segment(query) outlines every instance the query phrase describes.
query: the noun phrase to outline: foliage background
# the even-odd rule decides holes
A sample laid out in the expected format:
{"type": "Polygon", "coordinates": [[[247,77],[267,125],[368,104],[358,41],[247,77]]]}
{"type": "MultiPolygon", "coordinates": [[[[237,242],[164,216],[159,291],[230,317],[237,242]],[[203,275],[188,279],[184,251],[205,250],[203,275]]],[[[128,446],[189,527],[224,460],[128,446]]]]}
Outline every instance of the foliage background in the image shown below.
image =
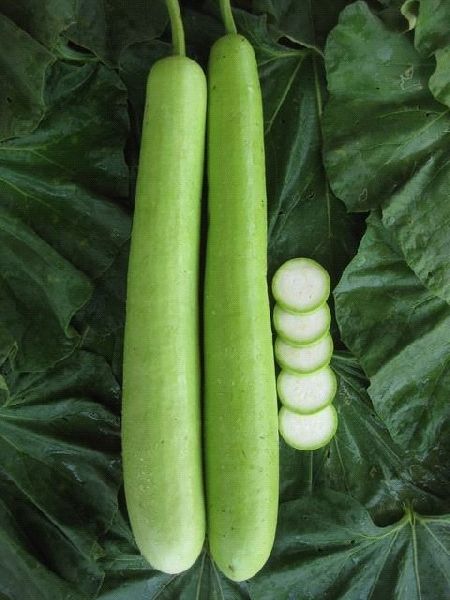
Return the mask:
{"type": "MultiPolygon", "coordinates": [[[[163,0],[0,0],[0,600],[250,599],[259,600],[394,598],[440,600],[450,596],[450,276],[450,160],[450,29],[449,0],[396,1],[262,0],[235,2],[238,29],[252,41],[258,60],[264,101],[269,211],[269,277],[284,260],[301,255],[314,257],[330,270],[334,289],[334,367],[340,379],[336,405],[341,420],[337,435],[327,448],[311,453],[295,452],[281,442],[281,502],[277,537],[269,563],[255,578],[238,586],[221,576],[205,550],[192,570],[175,577],[155,572],[137,552],[128,525],[121,484],[119,423],[121,359],[126,269],[145,80],[153,61],[170,53],[170,36],[163,0]]],[[[206,67],[209,47],[223,33],[215,1],[182,1],[189,54],[206,67]]]]}

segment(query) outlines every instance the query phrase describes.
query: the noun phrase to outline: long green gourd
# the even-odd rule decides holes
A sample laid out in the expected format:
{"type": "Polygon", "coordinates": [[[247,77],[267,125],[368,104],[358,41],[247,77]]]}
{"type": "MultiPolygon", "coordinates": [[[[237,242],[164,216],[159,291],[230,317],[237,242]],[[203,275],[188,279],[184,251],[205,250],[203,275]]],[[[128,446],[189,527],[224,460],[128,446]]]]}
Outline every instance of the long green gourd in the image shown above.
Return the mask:
{"type": "Polygon", "coordinates": [[[228,33],[213,45],[210,56],[208,79],[208,202],[209,222],[207,242],[205,293],[205,417],[207,516],[210,551],[219,568],[231,579],[238,581],[250,578],[264,565],[272,549],[277,519],[279,474],[277,404],[266,272],[267,258],[267,221],[262,101],[254,50],[245,38],[236,33],[229,2],[222,1],[221,8],[228,33]]]}
{"type": "Polygon", "coordinates": [[[202,549],[205,533],[205,514],[202,474],[200,411],[199,320],[198,290],[200,217],[206,117],[206,79],[200,67],[184,55],[184,40],[178,2],[168,0],[174,44],[177,55],[162,59],[154,65],[148,78],[128,276],[123,376],[123,420],[122,425],[123,463],[126,499],[132,527],[138,547],[154,568],[170,573],[177,573],[191,567],[202,549]]]}

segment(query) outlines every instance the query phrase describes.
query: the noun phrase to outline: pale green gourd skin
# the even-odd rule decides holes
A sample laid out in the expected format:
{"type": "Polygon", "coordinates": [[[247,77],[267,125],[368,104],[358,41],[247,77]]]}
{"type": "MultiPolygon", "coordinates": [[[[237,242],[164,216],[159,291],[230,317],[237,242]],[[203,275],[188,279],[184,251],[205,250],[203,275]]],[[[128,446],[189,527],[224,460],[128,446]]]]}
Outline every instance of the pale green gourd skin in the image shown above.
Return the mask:
{"type": "Polygon", "coordinates": [[[205,515],[202,470],[200,411],[199,310],[198,296],[200,217],[206,117],[206,78],[200,67],[187,57],[174,56],[159,61],[154,65],[148,79],[128,276],[123,376],[122,444],[126,500],[135,539],[140,550],[154,568],[169,573],[177,573],[189,568],[201,552],[205,535],[205,515]]]}
{"type": "Polygon", "coordinates": [[[211,553],[219,568],[232,580],[240,581],[250,578],[264,565],[272,549],[277,519],[279,472],[277,403],[267,282],[267,220],[262,107],[260,88],[254,52],[248,41],[236,34],[229,34],[218,40],[211,50],[208,78],[208,143],[209,225],[207,241],[205,296],[205,446],[208,534],[211,553]]]}

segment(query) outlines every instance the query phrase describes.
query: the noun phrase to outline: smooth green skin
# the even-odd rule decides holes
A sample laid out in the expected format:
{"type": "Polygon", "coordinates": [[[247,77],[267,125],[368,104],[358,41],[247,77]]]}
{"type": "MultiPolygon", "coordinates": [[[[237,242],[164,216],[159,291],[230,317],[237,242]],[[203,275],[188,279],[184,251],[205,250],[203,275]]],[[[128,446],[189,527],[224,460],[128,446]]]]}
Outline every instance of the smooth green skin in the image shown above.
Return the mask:
{"type": "Polygon", "coordinates": [[[246,39],[236,34],[229,34],[219,39],[211,49],[208,83],[208,139],[209,225],[207,243],[205,294],[205,415],[207,513],[209,542],[212,555],[219,568],[232,580],[239,581],[250,578],[265,564],[273,544],[277,517],[279,476],[277,402],[267,282],[267,222],[262,102],[254,51],[246,39]]]}
{"type": "Polygon", "coordinates": [[[200,412],[199,310],[198,293],[201,198],[206,118],[206,78],[200,67],[189,58],[174,56],[156,62],[148,79],[128,276],[123,376],[122,444],[126,500],[135,539],[140,550],[154,568],[169,573],[177,573],[189,568],[202,550],[205,533],[205,516],[202,469],[200,412]]]}

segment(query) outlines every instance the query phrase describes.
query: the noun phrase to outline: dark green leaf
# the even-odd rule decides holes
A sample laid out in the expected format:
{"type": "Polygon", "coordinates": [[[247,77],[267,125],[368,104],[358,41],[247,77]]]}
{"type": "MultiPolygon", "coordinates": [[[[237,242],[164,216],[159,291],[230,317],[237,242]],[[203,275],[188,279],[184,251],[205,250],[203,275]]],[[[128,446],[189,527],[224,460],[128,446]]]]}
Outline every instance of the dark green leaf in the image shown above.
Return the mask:
{"type": "Polygon", "coordinates": [[[360,360],[371,381],[369,392],[378,413],[386,424],[395,440],[407,451],[417,451],[422,458],[450,449],[450,405],[448,401],[450,386],[450,306],[431,293],[405,264],[396,244],[377,217],[373,214],[368,221],[368,228],[356,257],[347,268],[335,293],[337,317],[344,341],[360,360]]]}
{"type": "Polygon", "coordinates": [[[446,0],[438,0],[433,2],[421,0],[419,6],[418,16],[415,25],[415,45],[419,52],[427,56],[433,52],[436,60],[436,69],[429,82],[430,89],[435,97],[441,102],[450,107],[450,3],[446,0]]]}
{"type": "Polygon", "coordinates": [[[339,421],[337,434],[330,443],[329,450],[325,453],[323,467],[329,488],[348,493],[363,503],[382,519],[386,519],[389,515],[398,514],[410,486],[402,474],[404,457],[400,448],[394,443],[382,421],[375,414],[366,390],[367,382],[356,360],[346,355],[336,354],[333,360],[333,367],[340,380],[337,395],[334,401],[339,421]]]}
{"type": "MultiPolygon", "coordinates": [[[[378,205],[409,178],[413,169],[410,163],[426,155],[433,141],[445,135],[445,118],[437,122],[434,130],[429,132],[426,111],[431,111],[430,117],[439,109],[430,97],[426,85],[430,72],[430,65],[424,64],[407,37],[388,30],[363,2],[357,2],[343,11],[338,26],[330,33],[326,48],[326,59],[328,86],[331,95],[327,106],[324,125],[326,149],[326,164],[333,188],[351,210],[365,210],[378,205]]],[[[434,119],[430,120],[430,125],[434,126],[434,119]]]]}
{"type": "Polygon", "coordinates": [[[93,596],[103,580],[103,572],[97,563],[102,551],[98,543],[99,536],[107,530],[117,509],[117,490],[119,482],[118,438],[118,419],[106,406],[117,406],[120,391],[105,360],[92,354],[80,352],[44,374],[17,375],[13,371],[7,375],[0,415],[0,489],[3,503],[0,507],[0,538],[9,540],[6,548],[0,543],[1,568],[8,570],[8,579],[0,578],[12,598],[78,598],[70,589],[93,596]],[[32,595],[30,591],[42,589],[49,596],[32,595]],[[13,568],[13,554],[17,557],[17,569],[13,568]]]}
{"type": "Polygon", "coordinates": [[[0,140],[27,133],[35,128],[44,115],[45,107],[43,96],[44,83],[47,70],[54,60],[53,56],[43,47],[19,28],[5,16],[0,14],[0,140]]]}
{"type": "MultiPolygon", "coordinates": [[[[386,427],[374,410],[366,389],[368,383],[356,360],[346,353],[336,353],[333,359],[333,367],[339,379],[338,391],[334,402],[338,415],[339,422],[337,434],[326,448],[313,452],[298,452],[281,443],[281,501],[288,501],[308,492],[314,493],[324,488],[344,492],[355,498],[370,510],[372,516],[380,523],[390,522],[401,514],[405,503],[413,503],[416,509],[438,510],[448,506],[443,498],[439,500],[431,494],[427,487],[429,475],[425,467],[411,460],[408,456],[392,439],[386,427]]],[[[445,496],[444,490],[439,487],[435,493],[445,496]]]]}
{"type": "Polygon", "coordinates": [[[92,289],[91,280],[101,275],[110,265],[129,236],[130,222],[128,215],[109,199],[128,194],[127,172],[123,157],[123,146],[128,127],[123,86],[115,74],[98,64],[70,65],[59,63],[53,67],[47,91],[50,109],[38,129],[29,135],[9,140],[0,145],[0,229],[3,251],[0,261],[0,273],[3,283],[0,295],[0,309],[3,315],[1,356],[5,358],[13,348],[17,350],[17,369],[37,371],[68,355],[79,341],[75,330],[70,328],[71,317],[89,300],[92,289]]]}
{"type": "Polygon", "coordinates": [[[430,90],[437,99],[444,104],[450,107],[450,43],[446,48],[438,49],[435,54],[436,64],[436,70],[430,78],[429,83],[430,90]]]}
{"type": "Polygon", "coordinates": [[[69,325],[73,316],[87,301],[91,293],[91,285],[89,280],[23,223],[0,212],[0,242],[2,249],[0,256],[0,305],[2,314],[0,359],[2,363],[9,355],[14,360],[17,369],[39,371],[72,352],[78,341],[77,332],[69,325]]]}
{"type": "Polygon", "coordinates": [[[347,215],[344,206],[330,192],[321,159],[321,127],[322,109],[326,94],[322,61],[308,51],[289,49],[271,41],[267,34],[264,20],[247,17],[242,13],[239,22],[240,28],[249,38],[255,47],[259,66],[264,106],[269,224],[269,277],[287,259],[298,256],[307,256],[316,259],[330,271],[333,281],[337,282],[344,267],[356,250],[359,237],[358,219],[347,215]]]}
{"type": "Polygon", "coordinates": [[[25,531],[21,528],[14,515],[0,498],[0,598],[4,599],[15,598],[20,598],[24,600],[79,600],[85,600],[86,596],[77,592],[68,584],[48,570],[36,559],[35,551],[25,531]]]}
{"type": "Polygon", "coordinates": [[[77,18],[67,33],[67,37],[79,45],[89,49],[96,55],[102,59],[115,63],[119,61],[121,52],[131,44],[152,40],[161,34],[167,25],[168,15],[164,0],[126,0],[109,0],[105,2],[100,0],[81,0],[77,5],[77,18]]]}
{"type": "Polygon", "coordinates": [[[419,7],[417,20],[415,26],[415,45],[420,52],[426,55],[430,54],[440,48],[444,48],[450,44],[450,29],[449,25],[450,19],[450,5],[447,0],[435,0],[431,2],[426,0],[417,0],[419,7]]]}
{"type": "Polygon", "coordinates": [[[76,8],[77,4],[76,0],[0,0],[0,11],[6,15],[31,36],[29,39],[33,38],[41,44],[52,50],[58,45],[61,36],[76,18],[76,8]]]}
{"type": "Polygon", "coordinates": [[[349,600],[371,598],[375,600],[386,598],[404,598],[410,600],[435,600],[445,598],[449,588],[450,556],[450,515],[427,517],[408,509],[402,519],[388,527],[376,527],[369,515],[357,502],[342,494],[328,492],[323,494],[308,495],[282,505],[280,510],[277,537],[272,557],[262,572],[248,583],[252,600],[289,600],[302,597],[306,600],[339,599],[349,600]]]}
{"type": "Polygon", "coordinates": [[[82,53],[87,51],[104,61],[117,63],[122,51],[130,44],[153,39],[160,35],[166,27],[168,18],[164,0],[130,0],[126,2],[118,0],[0,0],[0,11],[12,19],[19,27],[28,32],[31,36],[57,54],[82,60],[89,60],[90,56],[82,53]],[[76,53],[70,54],[74,44],[80,47],[74,49],[76,53]],[[81,57],[76,55],[77,50],[81,50],[81,57]]]}
{"type": "Polygon", "coordinates": [[[363,2],[357,2],[343,11],[339,24],[329,36],[326,51],[328,83],[331,94],[324,120],[326,165],[333,189],[350,210],[362,210],[382,204],[384,222],[399,242],[406,261],[424,283],[439,296],[450,302],[450,266],[447,249],[450,239],[450,206],[447,200],[450,172],[447,156],[450,148],[450,113],[433,99],[426,86],[433,66],[418,54],[408,36],[388,30],[363,2]]]}
{"type": "Polygon", "coordinates": [[[254,9],[258,12],[263,12],[269,15],[269,22],[276,33],[276,38],[285,37],[298,44],[313,48],[321,53],[326,36],[337,20],[339,13],[349,0],[317,0],[313,2],[306,0],[253,0],[254,9]]]}
{"type": "Polygon", "coordinates": [[[409,31],[415,28],[417,21],[418,13],[420,4],[419,0],[405,0],[399,9],[401,13],[407,21],[408,25],[408,31],[409,31]]]}
{"type": "Polygon", "coordinates": [[[74,320],[74,325],[82,336],[82,348],[99,354],[105,358],[110,365],[115,376],[120,380],[122,376],[122,351],[125,314],[126,280],[129,247],[126,243],[117,258],[107,271],[95,282],[95,287],[90,300],[76,316],[74,320]]]}

